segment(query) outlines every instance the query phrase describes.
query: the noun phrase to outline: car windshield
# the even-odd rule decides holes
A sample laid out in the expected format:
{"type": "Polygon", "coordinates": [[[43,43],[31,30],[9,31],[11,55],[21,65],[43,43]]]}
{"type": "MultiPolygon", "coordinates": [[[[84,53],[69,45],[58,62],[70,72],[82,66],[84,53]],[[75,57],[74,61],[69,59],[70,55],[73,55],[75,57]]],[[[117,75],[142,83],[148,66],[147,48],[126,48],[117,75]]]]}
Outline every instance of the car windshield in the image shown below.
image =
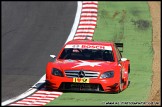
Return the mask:
{"type": "Polygon", "coordinates": [[[65,48],[61,54],[59,58],[60,59],[65,59],[80,60],[92,60],[107,61],[114,61],[113,53],[112,50],[95,49],[85,49],[69,48],[65,48]]]}

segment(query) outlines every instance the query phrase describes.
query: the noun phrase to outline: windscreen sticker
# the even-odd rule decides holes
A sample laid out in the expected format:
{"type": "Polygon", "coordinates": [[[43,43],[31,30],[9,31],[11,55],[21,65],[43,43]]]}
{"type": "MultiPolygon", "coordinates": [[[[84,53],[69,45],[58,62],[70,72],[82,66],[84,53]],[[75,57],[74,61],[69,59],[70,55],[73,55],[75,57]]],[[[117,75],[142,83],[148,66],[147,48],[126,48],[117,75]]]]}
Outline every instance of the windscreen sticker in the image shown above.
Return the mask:
{"type": "Polygon", "coordinates": [[[79,45],[73,44],[75,45],[66,45],[65,48],[72,48],[85,49],[95,49],[108,50],[112,50],[112,47],[110,46],[96,45],[91,45],[81,44],[77,44],[79,45]]]}

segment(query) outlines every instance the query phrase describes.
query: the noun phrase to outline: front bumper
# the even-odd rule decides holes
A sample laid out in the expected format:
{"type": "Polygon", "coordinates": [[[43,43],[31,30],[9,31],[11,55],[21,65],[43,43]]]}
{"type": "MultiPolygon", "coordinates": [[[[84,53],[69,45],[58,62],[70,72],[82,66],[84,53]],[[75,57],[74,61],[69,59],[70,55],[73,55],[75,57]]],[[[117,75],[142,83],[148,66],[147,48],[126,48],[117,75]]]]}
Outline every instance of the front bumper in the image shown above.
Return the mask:
{"type": "Polygon", "coordinates": [[[47,78],[46,83],[46,88],[54,90],[60,90],[77,91],[90,91],[107,92],[117,92],[118,90],[119,84],[118,79],[112,78],[102,79],[94,78],[90,78],[86,80],[86,78],[71,78],[63,77],[53,76],[52,78],[48,80],[47,78]]]}

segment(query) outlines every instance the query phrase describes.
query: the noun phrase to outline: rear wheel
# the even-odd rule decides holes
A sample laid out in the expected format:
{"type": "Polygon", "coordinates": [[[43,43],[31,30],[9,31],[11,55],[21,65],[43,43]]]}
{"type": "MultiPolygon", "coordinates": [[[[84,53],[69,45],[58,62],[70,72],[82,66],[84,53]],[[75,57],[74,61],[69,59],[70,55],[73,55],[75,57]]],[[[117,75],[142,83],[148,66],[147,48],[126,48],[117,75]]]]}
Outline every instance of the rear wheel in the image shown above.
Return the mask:
{"type": "Polygon", "coordinates": [[[129,78],[130,68],[130,64],[128,67],[128,73],[126,78],[128,79],[125,81],[125,85],[124,88],[127,88],[128,87],[130,83],[129,78]]]}
{"type": "Polygon", "coordinates": [[[124,84],[122,78],[122,72],[120,75],[119,88],[118,92],[119,94],[122,90],[123,92],[123,86],[124,84]]]}
{"type": "Polygon", "coordinates": [[[130,65],[129,63],[128,70],[128,83],[127,87],[128,87],[130,83],[129,78],[130,69],[130,65]]]}
{"type": "Polygon", "coordinates": [[[126,89],[129,85],[129,72],[128,75],[126,83],[126,89]]]}

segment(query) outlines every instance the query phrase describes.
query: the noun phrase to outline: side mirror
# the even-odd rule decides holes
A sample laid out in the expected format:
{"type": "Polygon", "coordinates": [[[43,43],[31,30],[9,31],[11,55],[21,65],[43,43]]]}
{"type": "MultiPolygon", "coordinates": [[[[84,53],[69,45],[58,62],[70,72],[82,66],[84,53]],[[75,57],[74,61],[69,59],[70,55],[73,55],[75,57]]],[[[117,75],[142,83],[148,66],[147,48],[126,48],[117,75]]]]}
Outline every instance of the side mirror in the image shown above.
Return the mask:
{"type": "Polygon", "coordinates": [[[126,61],[128,59],[126,58],[121,58],[121,61],[126,61]]]}
{"type": "Polygon", "coordinates": [[[50,55],[50,57],[55,58],[57,57],[54,55],[50,55]]]}

